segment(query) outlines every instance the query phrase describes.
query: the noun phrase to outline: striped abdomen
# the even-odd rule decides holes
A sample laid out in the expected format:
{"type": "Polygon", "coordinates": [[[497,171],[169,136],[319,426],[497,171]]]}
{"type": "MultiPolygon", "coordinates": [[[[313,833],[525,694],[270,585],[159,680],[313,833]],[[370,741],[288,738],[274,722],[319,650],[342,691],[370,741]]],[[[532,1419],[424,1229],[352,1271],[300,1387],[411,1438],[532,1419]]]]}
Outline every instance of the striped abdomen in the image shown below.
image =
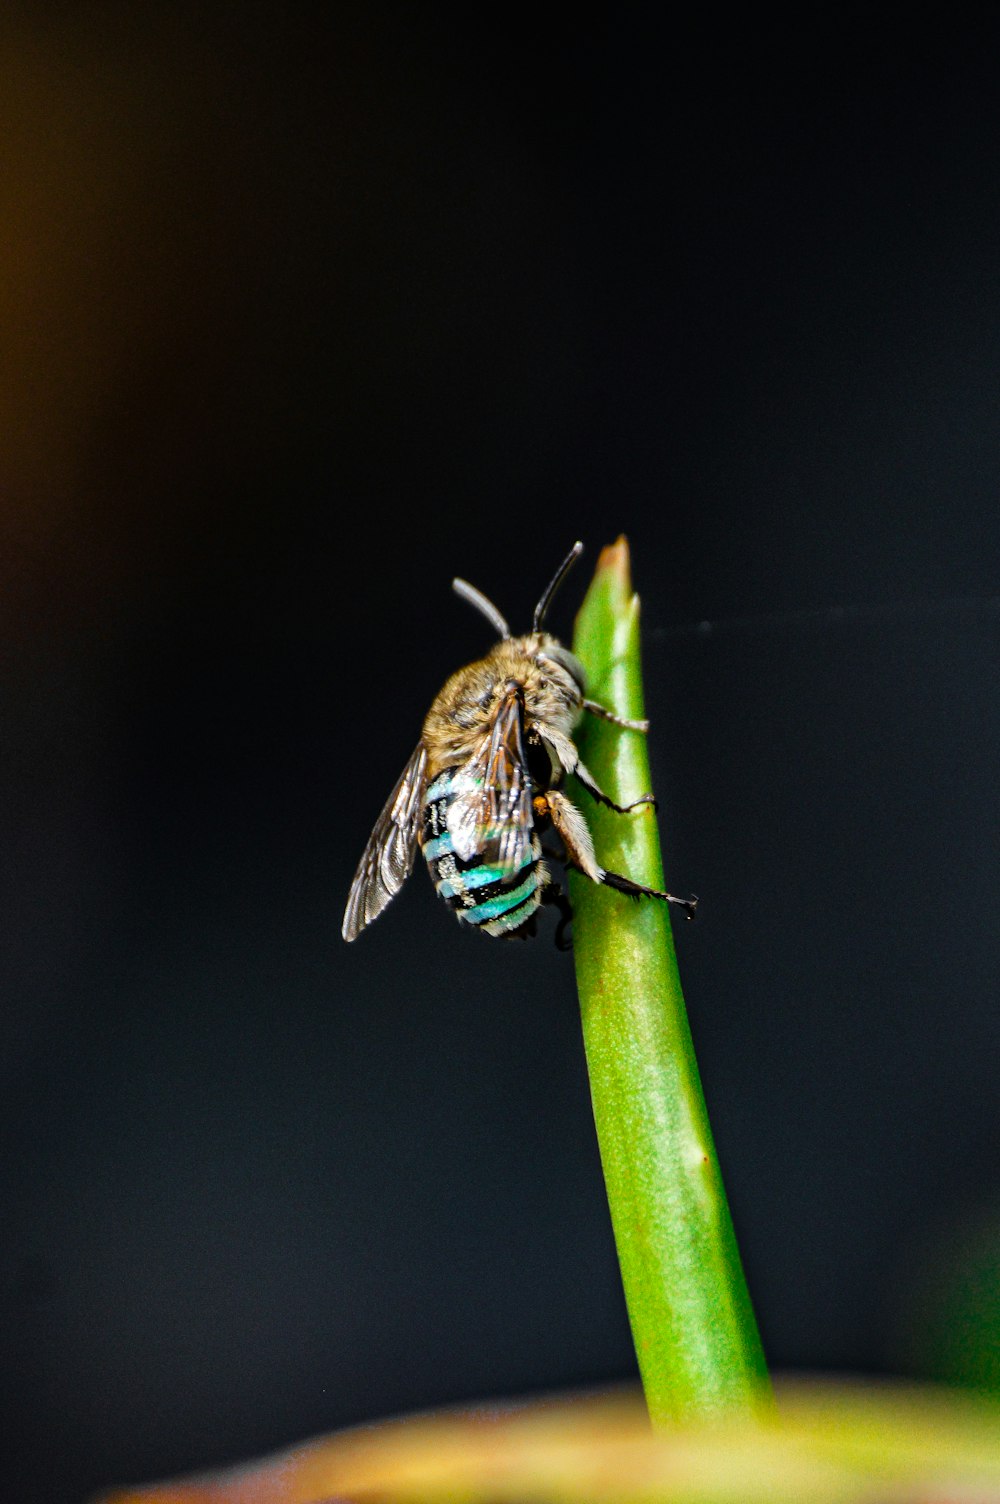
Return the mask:
{"type": "Polygon", "coordinates": [[[514,935],[528,922],[540,904],[542,888],[548,879],[537,834],[532,829],[529,849],[521,865],[514,870],[500,860],[500,838],[485,830],[481,848],[464,860],[456,854],[448,824],[448,810],[455,796],[456,768],[443,771],[427,789],[424,798],[421,846],[436,890],[461,921],[495,937],[514,935]]]}

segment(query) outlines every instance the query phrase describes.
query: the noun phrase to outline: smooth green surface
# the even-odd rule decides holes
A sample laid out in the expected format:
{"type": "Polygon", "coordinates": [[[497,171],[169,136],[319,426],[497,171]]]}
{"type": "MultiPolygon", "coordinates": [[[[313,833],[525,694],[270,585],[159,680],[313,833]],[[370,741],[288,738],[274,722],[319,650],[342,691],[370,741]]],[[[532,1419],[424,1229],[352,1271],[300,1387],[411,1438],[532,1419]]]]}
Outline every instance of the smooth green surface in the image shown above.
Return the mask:
{"type": "MultiPolygon", "coordinates": [[[[626,1299],[647,1402],[654,1424],[767,1407],[771,1399],[767,1372],[713,1144],[675,960],[669,905],[652,899],[630,899],[574,873],[569,880],[574,916],[574,952],[595,1120],[626,1299]]],[[[576,624],[574,649],[588,674],[588,696],[630,719],[643,717],[638,600],[631,588],[627,543],[623,539],[603,552],[576,624]]],[[[600,864],[660,890],[664,887],[656,814],[649,806],[623,816],[598,806],[578,787],[575,793],[593,831],[600,864]]],[[[584,760],[604,790],[622,804],[651,789],[646,737],[588,716],[576,735],[584,760]]]]}

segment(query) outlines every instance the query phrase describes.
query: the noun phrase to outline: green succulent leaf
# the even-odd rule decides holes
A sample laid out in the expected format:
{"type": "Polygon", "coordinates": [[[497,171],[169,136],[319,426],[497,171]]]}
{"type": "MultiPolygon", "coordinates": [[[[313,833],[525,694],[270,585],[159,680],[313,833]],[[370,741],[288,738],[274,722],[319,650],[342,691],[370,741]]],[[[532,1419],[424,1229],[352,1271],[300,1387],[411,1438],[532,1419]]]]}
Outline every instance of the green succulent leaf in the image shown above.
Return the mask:
{"type": "MultiPolygon", "coordinates": [[[[574,952],[595,1120],[627,1305],[646,1398],[654,1424],[770,1407],[767,1371],[714,1147],[676,964],[669,905],[650,898],[635,900],[572,873],[569,884],[574,911],[574,952]]],[[[631,589],[628,543],[623,538],[603,551],[575,626],[574,649],[587,674],[589,697],[627,718],[643,718],[638,598],[631,589]]],[[[665,887],[656,814],[648,804],[624,816],[594,803],[583,789],[575,791],[593,832],[600,864],[658,890],[665,887]]],[[[651,789],[646,736],[587,715],[577,737],[584,761],[603,789],[622,805],[651,789]]]]}

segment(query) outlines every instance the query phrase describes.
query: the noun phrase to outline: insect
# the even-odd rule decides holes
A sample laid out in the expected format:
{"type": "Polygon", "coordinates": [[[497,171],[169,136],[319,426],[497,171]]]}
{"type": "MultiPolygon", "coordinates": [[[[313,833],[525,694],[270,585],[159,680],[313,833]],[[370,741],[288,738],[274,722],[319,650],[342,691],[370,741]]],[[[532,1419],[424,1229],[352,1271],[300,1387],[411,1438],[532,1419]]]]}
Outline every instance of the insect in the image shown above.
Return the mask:
{"type": "Polygon", "coordinates": [[[472,585],[456,578],[454,591],[483,614],[500,636],[487,655],[452,674],[432,703],[417,744],[374,827],[351,886],[341,933],[350,942],[382,912],[410,875],[419,846],[437,892],[461,922],[491,936],[524,938],[534,933],[539,905],[550,902],[562,910],[557,943],[571,915],[567,898],[551,873],[539,837],[550,830],[561,840],[567,862],[592,880],[634,897],[654,898],[684,907],[691,918],[696,902],[648,887],[599,865],[586,819],[561,789],[566,775],[573,774],[594,799],[622,814],[655,801],[650,793],[623,807],[603,792],[581,760],[571,734],[586,711],[631,732],[646,732],[649,722],[625,719],[586,697],[583,666],[542,624],[553,597],[584,546],[578,541],[566,556],[536,607],[530,634],[515,637],[498,609],[472,585]]]}

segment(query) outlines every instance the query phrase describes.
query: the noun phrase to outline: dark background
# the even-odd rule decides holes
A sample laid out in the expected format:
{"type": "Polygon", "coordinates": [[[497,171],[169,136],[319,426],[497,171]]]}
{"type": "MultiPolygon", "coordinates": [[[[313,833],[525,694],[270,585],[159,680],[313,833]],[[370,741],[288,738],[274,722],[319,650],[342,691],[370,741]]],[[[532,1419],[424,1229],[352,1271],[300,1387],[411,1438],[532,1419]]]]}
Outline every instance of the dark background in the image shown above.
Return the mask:
{"type": "Polygon", "coordinates": [[[0,610],[2,614],[2,1104],[0,1361],[11,1498],[73,1501],[95,1487],[248,1456],[318,1431],[414,1407],[619,1379],[635,1373],[594,1139],[570,962],[549,943],[503,947],[458,931],[419,870],[396,905],[350,949],[338,929],[360,849],[444,676],[490,644],[487,626],[448,592],[453,573],[469,576],[521,627],[557,560],[578,536],[589,553],[552,615],[565,636],[599,545],[627,531],[644,608],[651,748],[672,886],[703,898],[677,942],[707,1097],[765,1343],[777,1367],[915,1373],[912,1291],[928,1261],[996,1207],[1000,580],[1000,45],[995,12],[967,12],[940,33],[842,8],[821,18],[655,24],[639,9],[587,23],[578,12],[491,10],[474,20],[430,6],[109,5],[6,7],[0,33],[0,610]]]}

